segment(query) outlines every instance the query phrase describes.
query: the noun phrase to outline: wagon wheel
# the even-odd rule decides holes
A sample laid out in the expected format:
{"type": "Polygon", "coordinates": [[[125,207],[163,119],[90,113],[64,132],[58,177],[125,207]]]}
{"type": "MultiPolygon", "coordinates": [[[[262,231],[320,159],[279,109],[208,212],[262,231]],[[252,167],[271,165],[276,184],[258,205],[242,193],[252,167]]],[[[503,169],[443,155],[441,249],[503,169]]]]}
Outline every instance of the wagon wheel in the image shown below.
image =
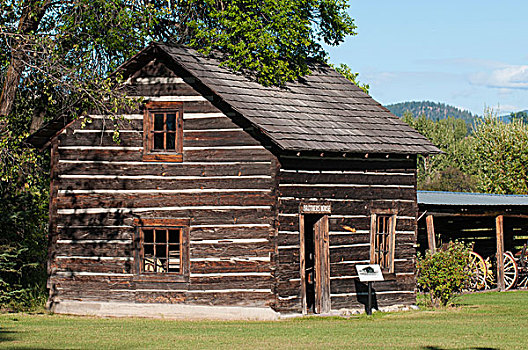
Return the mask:
{"type": "Polygon", "coordinates": [[[486,264],[483,258],[477,253],[471,251],[469,261],[468,268],[471,275],[468,287],[469,290],[478,290],[486,288],[486,277],[488,272],[486,264]]]}
{"type": "Polygon", "coordinates": [[[516,256],[518,255],[518,259],[517,259],[519,274],[517,285],[518,288],[527,288],[528,286],[528,251],[527,244],[524,244],[523,248],[522,249],[516,256]]]}
{"type": "Polygon", "coordinates": [[[512,288],[515,284],[517,280],[518,274],[518,269],[517,264],[514,259],[511,253],[509,252],[505,252],[504,255],[504,280],[505,290],[508,290],[512,288]]]}

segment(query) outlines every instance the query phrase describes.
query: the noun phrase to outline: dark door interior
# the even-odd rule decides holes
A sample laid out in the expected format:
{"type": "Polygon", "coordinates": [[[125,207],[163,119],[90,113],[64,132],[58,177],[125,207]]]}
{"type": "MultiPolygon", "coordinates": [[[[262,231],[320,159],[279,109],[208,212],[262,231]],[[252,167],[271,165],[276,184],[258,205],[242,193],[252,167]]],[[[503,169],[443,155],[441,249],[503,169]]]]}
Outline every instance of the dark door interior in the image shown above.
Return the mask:
{"type": "Polygon", "coordinates": [[[315,283],[316,279],[315,262],[314,228],[314,225],[320,217],[320,215],[304,215],[304,246],[305,268],[305,279],[306,301],[306,311],[309,313],[315,313],[315,283]]]}

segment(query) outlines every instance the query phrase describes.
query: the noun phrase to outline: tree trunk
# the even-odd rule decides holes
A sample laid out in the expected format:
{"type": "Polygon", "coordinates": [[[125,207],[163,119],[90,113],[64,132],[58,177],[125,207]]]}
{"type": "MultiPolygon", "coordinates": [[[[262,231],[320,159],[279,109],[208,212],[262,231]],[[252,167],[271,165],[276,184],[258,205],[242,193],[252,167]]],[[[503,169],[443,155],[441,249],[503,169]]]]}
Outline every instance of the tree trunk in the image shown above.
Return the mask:
{"type": "Polygon", "coordinates": [[[12,110],[16,94],[25,65],[24,62],[24,48],[26,36],[36,32],[50,2],[49,0],[44,1],[34,0],[25,0],[23,4],[22,14],[20,18],[17,33],[17,37],[13,38],[11,45],[11,62],[6,74],[0,98],[0,116],[7,116],[12,110]]]}

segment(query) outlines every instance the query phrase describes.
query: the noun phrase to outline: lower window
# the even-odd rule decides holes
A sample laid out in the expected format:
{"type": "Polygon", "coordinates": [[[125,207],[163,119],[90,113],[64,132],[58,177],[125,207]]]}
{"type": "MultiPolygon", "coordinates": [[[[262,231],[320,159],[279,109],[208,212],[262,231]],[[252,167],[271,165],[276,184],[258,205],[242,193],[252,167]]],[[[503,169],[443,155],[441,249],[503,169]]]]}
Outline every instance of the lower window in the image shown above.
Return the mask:
{"type": "Polygon", "coordinates": [[[188,248],[187,250],[188,225],[185,221],[173,219],[144,219],[138,221],[137,267],[138,272],[142,275],[169,276],[182,276],[188,274],[188,248]]]}
{"type": "Polygon", "coordinates": [[[182,250],[181,243],[182,230],[180,228],[162,227],[141,227],[141,240],[140,263],[142,273],[181,273],[181,254],[182,250]]]}

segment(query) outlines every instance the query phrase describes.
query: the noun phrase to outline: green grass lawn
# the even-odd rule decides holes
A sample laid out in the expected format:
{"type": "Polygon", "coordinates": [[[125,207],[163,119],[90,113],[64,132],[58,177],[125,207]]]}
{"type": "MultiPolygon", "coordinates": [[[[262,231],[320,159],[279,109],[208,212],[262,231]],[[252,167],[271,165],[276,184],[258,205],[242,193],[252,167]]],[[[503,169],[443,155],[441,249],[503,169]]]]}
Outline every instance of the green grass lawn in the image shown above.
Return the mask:
{"type": "Polygon", "coordinates": [[[350,318],[316,318],[291,319],[274,322],[247,322],[183,321],[131,318],[99,318],[50,315],[6,314],[0,315],[0,348],[33,349],[194,349],[276,349],[280,348],[317,349],[341,348],[369,349],[528,349],[528,292],[507,292],[503,293],[485,293],[462,296],[457,301],[460,307],[431,311],[414,311],[382,314],[377,312],[371,318],[364,315],[350,318]]]}

